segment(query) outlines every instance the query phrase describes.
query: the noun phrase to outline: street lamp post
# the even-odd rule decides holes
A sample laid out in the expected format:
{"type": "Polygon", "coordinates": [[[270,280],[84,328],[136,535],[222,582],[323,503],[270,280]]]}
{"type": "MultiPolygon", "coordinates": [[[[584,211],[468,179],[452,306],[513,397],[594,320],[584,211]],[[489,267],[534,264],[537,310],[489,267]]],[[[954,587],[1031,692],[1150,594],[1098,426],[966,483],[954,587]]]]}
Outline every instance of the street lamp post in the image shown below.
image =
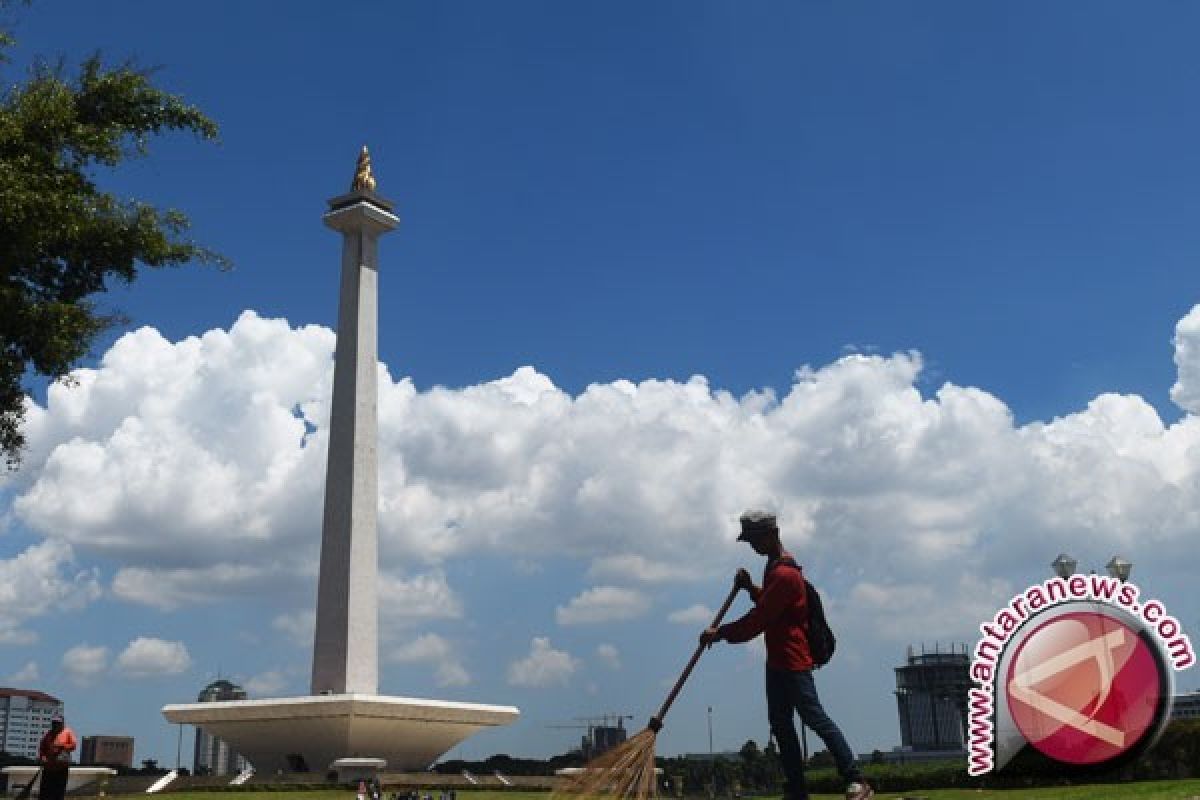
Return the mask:
{"type": "Polygon", "coordinates": [[[1057,576],[1064,579],[1068,578],[1074,574],[1078,562],[1065,553],[1060,553],[1058,557],[1051,563],[1051,567],[1057,576]]]}
{"type": "Polygon", "coordinates": [[[712,707],[708,706],[707,710],[708,714],[708,730],[710,763],[710,797],[715,798],[716,792],[716,764],[713,744],[712,721],[712,707]]]}
{"type": "MultiPolygon", "coordinates": [[[[1131,574],[1133,563],[1118,555],[1114,555],[1106,566],[1106,570],[1110,576],[1116,578],[1122,582],[1126,582],[1131,574]]],[[[1065,553],[1060,553],[1051,564],[1051,568],[1058,577],[1066,579],[1074,575],[1078,564],[1077,560],[1065,553]]]]}
{"type": "Polygon", "coordinates": [[[1111,576],[1116,578],[1123,582],[1127,581],[1132,569],[1132,563],[1122,557],[1114,555],[1106,566],[1107,570],[1111,576]]]}

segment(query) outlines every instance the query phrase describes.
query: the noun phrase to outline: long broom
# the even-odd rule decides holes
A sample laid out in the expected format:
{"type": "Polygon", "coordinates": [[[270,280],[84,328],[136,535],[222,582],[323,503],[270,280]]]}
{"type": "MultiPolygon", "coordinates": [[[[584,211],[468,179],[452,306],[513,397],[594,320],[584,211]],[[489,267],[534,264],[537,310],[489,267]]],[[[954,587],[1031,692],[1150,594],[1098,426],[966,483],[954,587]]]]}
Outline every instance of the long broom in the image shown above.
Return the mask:
{"type": "Polygon", "coordinates": [[[44,768],[40,767],[33,776],[22,788],[16,796],[14,800],[27,800],[30,796],[34,785],[43,774],[44,768]]]}
{"type": "MultiPolygon", "coordinates": [[[[607,751],[591,761],[579,772],[567,778],[554,793],[555,797],[588,798],[607,795],[618,800],[643,800],[655,794],[656,784],[655,747],[657,734],[663,726],[663,720],[705,648],[705,644],[698,644],[697,648],[657,713],[651,717],[646,728],[623,743],[607,751]]],[[[711,627],[718,627],[738,592],[736,582],[713,620],[711,627]]]]}

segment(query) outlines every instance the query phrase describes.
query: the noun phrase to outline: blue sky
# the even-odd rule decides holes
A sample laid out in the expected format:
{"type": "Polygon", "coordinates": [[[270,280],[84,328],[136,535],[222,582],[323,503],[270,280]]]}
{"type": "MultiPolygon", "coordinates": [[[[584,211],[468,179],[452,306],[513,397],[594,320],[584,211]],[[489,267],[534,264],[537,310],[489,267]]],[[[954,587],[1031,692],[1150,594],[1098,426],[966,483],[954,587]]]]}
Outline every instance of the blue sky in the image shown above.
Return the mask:
{"type": "MultiPolygon", "coordinates": [[[[381,192],[395,201],[403,225],[382,244],[380,354],[391,378],[383,388],[383,564],[393,591],[384,598],[385,691],[519,705],[522,722],[469,742],[459,755],[547,755],[567,749],[572,734],[545,725],[610,710],[647,718],[690,652],[702,606],[715,609],[736,566],[760,565],[731,542],[738,510],[765,501],[780,507],[787,542],[827,594],[845,648],[819,684],[857,751],[898,744],[892,673],[909,643],[971,640],[976,625],[1065,549],[1095,567],[1120,550],[1189,627],[1200,621],[1189,579],[1200,482],[1195,304],[1200,301],[1200,142],[1198,9],[1177,3],[1064,5],[604,3],[207,4],[39,3],[5,12],[19,41],[3,77],[11,82],[34,56],[133,58],[220,123],[218,145],[169,136],[152,143],[152,157],[100,178],[110,189],[187,211],[196,238],[235,261],[231,273],[196,267],[149,274],[103,299],[134,321],[97,348],[93,383],[38,407],[26,468],[1,488],[0,570],[43,575],[41,603],[0,593],[0,671],[62,696],[80,731],[136,734],[139,756],[174,761],[175,736],[156,709],[189,698],[218,671],[278,694],[304,691],[308,666],[303,610],[311,608],[324,441],[319,432],[336,309],[338,240],[319,223],[328,198],[346,191],[358,147],[369,144],[381,192]],[[301,405],[318,432],[302,449],[289,411],[301,405]]],[[[706,749],[705,707],[713,705],[718,749],[767,738],[757,652],[727,648],[707,655],[663,731],[665,752],[706,749]]]]}

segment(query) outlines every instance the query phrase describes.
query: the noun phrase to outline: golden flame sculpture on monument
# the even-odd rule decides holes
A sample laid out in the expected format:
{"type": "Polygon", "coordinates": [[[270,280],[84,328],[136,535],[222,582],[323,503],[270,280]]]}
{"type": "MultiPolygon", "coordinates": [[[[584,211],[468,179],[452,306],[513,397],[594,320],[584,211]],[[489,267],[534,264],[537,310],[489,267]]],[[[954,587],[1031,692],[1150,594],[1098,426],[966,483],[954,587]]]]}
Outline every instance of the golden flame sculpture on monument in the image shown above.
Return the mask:
{"type": "MultiPolygon", "coordinates": [[[[341,282],[320,557],[310,694],[296,697],[169,705],[161,710],[170,723],[190,723],[225,742],[248,759],[258,773],[301,772],[387,767],[397,771],[424,770],[460,741],[486,727],[510,724],[520,716],[516,707],[379,695],[378,686],[377,510],[378,506],[377,406],[378,238],[400,224],[391,202],[377,195],[368,149],[361,148],[350,193],[331,199],[323,223],[342,234],[341,282]]],[[[241,671],[252,672],[257,666],[247,663],[241,671]]]]}
{"type": "Polygon", "coordinates": [[[356,192],[361,191],[374,192],[376,188],[376,182],[372,172],[370,156],[366,145],[364,144],[359,154],[354,178],[352,184],[352,191],[356,192]]]}

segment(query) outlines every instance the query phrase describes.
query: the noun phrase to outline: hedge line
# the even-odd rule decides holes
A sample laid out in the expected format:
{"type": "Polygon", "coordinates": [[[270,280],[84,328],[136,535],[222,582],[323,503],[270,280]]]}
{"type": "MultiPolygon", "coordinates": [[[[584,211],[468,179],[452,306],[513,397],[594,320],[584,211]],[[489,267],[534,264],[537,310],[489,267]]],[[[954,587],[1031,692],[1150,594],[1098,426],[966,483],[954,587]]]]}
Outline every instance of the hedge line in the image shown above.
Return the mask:
{"type": "MultiPolygon", "coordinates": [[[[1073,771],[1070,776],[1064,775],[1062,765],[1049,759],[1028,745],[1001,771],[977,778],[967,775],[965,761],[928,764],[870,765],[864,767],[867,778],[878,791],[899,792],[918,789],[957,788],[1012,788],[1069,785],[1073,783],[1115,783],[1136,780],[1159,779],[1182,779],[1200,777],[1200,720],[1182,720],[1170,724],[1154,747],[1131,763],[1105,770],[1073,771]]],[[[822,769],[808,771],[809,789],[815,792],[840,792],[845,786],[834,770],[822,769]]]]}

